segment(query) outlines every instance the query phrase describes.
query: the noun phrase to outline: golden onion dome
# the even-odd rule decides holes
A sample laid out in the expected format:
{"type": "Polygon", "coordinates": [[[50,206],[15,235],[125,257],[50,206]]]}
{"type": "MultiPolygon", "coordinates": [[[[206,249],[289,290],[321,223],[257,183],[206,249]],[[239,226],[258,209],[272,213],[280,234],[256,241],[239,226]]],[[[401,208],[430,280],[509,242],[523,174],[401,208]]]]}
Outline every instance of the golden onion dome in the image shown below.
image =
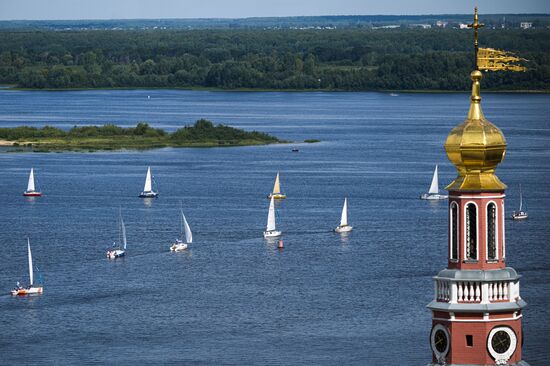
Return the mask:
{"type": "Polygon", "coordinates": [[[458,176],[446,189],[452,191],[503,191],[506,187],[495,174],[496,167],[504,158],[507,144],[504,136],[498,128],[486,119],[481,109],[480,82],[482,74],[478,69],[470,73],[473,82],[470,109],[466,120],[451,131],[446,140],[445,149],[448,157],[458,170],[458,176]]]}

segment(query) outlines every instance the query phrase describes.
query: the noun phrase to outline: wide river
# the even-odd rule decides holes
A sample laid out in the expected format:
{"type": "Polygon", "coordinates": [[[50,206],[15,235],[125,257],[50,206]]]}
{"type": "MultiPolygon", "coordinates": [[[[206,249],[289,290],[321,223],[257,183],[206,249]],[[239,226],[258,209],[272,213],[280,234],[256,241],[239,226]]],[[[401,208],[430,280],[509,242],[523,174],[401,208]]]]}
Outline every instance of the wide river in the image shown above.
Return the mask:
{"type": "MultiPolygon", "coordinates": [[[[231,365],[424,365],[432,360],[428,338],[432,316],[425,306],[433,299],[433,276],[447,265],[447,201],[429,202],[418,199],[429,187],[435,164],[439,164],[441,188],[455,178],[456,170],[446,158],[443,144],[449,131],[466,117],[470,97],[466,94],[301,93],[206,92],[169,90],[42,92],[13,91],[0,89],[0,126],[51,125],[69,129],[72,125],[114,123],[130,127],[141,120],[170,131],[201,118],[245,129],[264,131],[288,140],[321,139],[321,143],[254,147],[177,149],[84,153],[0,153],[0,364],[93,364],[132,365],[155,364],[231,365]],[[277,172],[281,172],[281,185],[288,198],[278,206],[278,225],[284,233],[284,251],[263,239],[270,191],[277,172]],[[44,295],[32,298],[13,298],[8,294],[17,281],[28,282],[26,237],[30,237],[34,261],[44,277],[44,295]],[[126,259],[109,262],[104,252],[118,236],[117,221],[119,207],[127,225],[128,249],[126,259]],[[169,244],[179,233],[180,201],[194,234],[193,243],[186,253],[169,253],[169,244]],[[151,203],[137,197],[143,186],[147,166],[151,166],[161,195],[151,203]],[[349,219],[355,230],[345,238],[331,231],[339,222],[344,196],[349,198],[349,219]],[[34,200],[22,198],[30,168],[34,167],[44,196],[34,200]]],[[[506,216],[518,207],[520,183],[530,217],[525,223],[506,220],[508,264],[522,274],[521,295],[530,304],[524,314],[524,358],[533,366],[550,364],[550,164],[550,95],[484,94],[483,106],[486,117],[502,129],[508,141],[508,152],[497,173],[507,186],[506,216]]]]}

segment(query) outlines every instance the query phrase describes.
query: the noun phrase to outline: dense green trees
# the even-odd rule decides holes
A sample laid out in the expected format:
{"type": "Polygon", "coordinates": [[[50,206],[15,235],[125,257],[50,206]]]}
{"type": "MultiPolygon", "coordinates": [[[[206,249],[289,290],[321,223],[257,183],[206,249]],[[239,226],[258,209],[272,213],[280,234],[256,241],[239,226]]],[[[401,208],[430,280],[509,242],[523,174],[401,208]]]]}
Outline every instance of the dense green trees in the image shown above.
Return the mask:
{"type": "MultiPolygon", "coordinates": [[[[228,88],[373,90],[390,89],[466,90],[469,84],[468,75],[472,68],[472,35],[470,31],[451,29],[404,29],[382,30],[356,29],[328,30],[226,30],[106,31],[0,31],[0,83],[13,84],[28,88],[167,87],[209,87],[228,88]]],[[[547,89],[550,81],[550,30],[487,30],[482,33],[482,45],[513,51],[529,60],[529,72],[518,74],[490,74],[484,80],[484,87],[496,89],[547,89]]]]}
{"type": "Polygon", "coordinates": [[[139,123],[134,127],[124,128],[111,124],[100,126],[76,126],[67,131],[49,126],[38,128],[26,126],[11,128],[0,128],[0,140],[4,140],[16,142],[36,143],[44,149],[59,150],[80,148],[93,149],[146,148],[173,146],[217,146],[224,145],[229,146],[277,143],[281,140],[267,134],[255,131],[250,132],[223,125],[216,125],[205,119],[197,120],[194,125],[183,127],[170,134],[161,129],[152,128],[146,123],[139,123]]]}
{"type": "Polygon", "coordinates": [[[41,128],[25,126],[10,128],[0,128],[0,139],[11,141],[23,139],[42,138],[57,138],[101,137],[134,136],[161,137],[166,135],[165,131],[161,129],[157,129],[150,127],[147,123],[139,122],[136,127],[124,128],[112,124],[108,124],[101,126],[75,126],[67,131],[47,125],[41,128]]]}

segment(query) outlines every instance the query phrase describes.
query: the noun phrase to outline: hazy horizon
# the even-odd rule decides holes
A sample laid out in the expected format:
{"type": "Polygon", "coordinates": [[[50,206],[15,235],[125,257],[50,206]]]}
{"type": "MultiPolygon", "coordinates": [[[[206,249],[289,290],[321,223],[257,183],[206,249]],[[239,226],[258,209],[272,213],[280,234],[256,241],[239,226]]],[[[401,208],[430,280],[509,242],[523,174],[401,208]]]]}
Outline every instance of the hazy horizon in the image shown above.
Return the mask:
{"type": "Polygon", "coordinates": [[[384,2],[365,0],[342,0],[338,1],[318,0],[303,0],[298,3],[291,0],[268,1],[242,0],[225,1],[221,0],[158,0],[153,2],[149,0],[120,0],[115,2],[108,0],[97,0],[93,2],[86,0],[24,0],[7,2],[3,0],[0,4],[0,20],[107,20],[130,19],[201,19],[216,18],[221,19],[271,17],[332,16],[358,16],[391,15],[399,16],[472,14],[474,6],[479,6],[480,14],[550,14],[550,1],[538,0],[526,0],[520,3],[510,0],[504,0],[497,2],[486,0],[456,2],[451,0],[419,0],[414,2],[403,0],[384,2]]]}

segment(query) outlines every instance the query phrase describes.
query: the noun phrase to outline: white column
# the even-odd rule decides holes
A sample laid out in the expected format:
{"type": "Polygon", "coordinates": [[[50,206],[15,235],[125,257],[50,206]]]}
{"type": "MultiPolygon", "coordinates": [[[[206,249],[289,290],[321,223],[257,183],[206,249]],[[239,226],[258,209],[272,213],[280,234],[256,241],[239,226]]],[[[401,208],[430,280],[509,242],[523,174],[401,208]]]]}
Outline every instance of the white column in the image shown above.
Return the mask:
{"type": "Polygon", "coordinates": [[[490,289],[489,283],[482,283],[481,286],[481,302],[482,304],[486,304],[489,303],[489,287],[490,289]]]}
{"type": "Polygon", "coordinates": [[[457,296],[458,298],[457,289],[457,283],[455,282],[451,282],[451,286],[450,301],[448,302],[453,303],[457,303],[457,296]]]}
{"type": "Polygon", "coordinates": [[[510,298],[510,292],[509,294],[510,289],[508,283],[509,282],[505,282],[504,284],[503,282],[503,300],[509,300],[510,298]]]}

